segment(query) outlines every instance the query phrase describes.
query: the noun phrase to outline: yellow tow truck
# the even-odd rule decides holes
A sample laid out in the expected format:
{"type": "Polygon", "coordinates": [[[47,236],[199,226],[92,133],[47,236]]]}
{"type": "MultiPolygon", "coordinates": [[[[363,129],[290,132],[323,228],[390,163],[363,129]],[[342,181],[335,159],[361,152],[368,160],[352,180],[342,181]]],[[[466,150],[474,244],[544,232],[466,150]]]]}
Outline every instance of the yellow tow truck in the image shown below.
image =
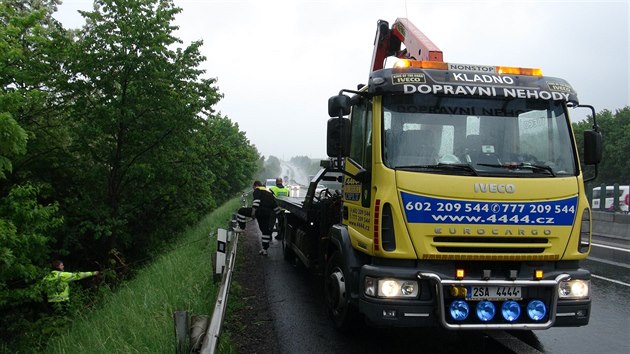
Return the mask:
{"type": "Polygon", "coordinates": [[[586,107],[595,118],[594,107],[579,105],[576,91],[564,79],[543,76],[540,69],[500,66],[444,63],[442,51],[408,20],[400,17],[391,27],[386,21],[378,21],[369,81],[355,90],[344,90],[329,99],[327,151],[330,158],[312,181],[305,198],[286,197],[278,202],[285,210],[281,234],[283,252],[286,260],[298,259],[316,274],[322,274],[327,306],[337,329],[350,329],[360,317],[375,325],[408,327],[441,326],[455,330],[478,329],[530,330],[561,326],[583,326],[589,323],[591,304],[591,274],[579,265],[588,256],[591,245],[591,213],[583,182],[595,178],[602,153],[602,138],[596,123],[584,134],[583,165],[595,165],[593,176],[584,178],[569,115],[569,108],[586,107]],[[321,182],[339,185],[315,191],[321,182]]]}

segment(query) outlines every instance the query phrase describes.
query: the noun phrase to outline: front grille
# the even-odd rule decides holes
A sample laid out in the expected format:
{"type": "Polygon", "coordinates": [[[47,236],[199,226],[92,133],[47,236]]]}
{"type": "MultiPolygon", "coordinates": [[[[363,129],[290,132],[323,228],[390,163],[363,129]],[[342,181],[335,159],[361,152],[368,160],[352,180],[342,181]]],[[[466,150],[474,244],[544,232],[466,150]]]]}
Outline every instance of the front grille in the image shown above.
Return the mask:
{"type": "Polygon", "coordinates": [[[527,237],[465,237],[443,236],[437,236],[433,238],[434,245],[439,252],[446,253],[480,253],[503,254],[513,253],[538,254],[543,253],[545,249],[551,246],[547,238],[527,237]]]}
{"type": "Polygon", "coordinates": [[[459,243],[463,242],[468,243],[486,243],[509,244],[521,244],[525,243],[542,244],[548,243],[548,238],[521,237],[470,237],[448,236],[437,236],[432,239],[436,242],[455,243],[459,243]]]}

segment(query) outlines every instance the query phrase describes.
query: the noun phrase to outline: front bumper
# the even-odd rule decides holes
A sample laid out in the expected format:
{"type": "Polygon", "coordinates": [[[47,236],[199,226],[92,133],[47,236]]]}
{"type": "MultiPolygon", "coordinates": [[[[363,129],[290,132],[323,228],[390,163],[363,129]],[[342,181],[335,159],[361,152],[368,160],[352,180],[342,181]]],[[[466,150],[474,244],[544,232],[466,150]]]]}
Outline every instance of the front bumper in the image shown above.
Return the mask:
{"type": "MultiPolygon", "coordinates": [[[[359,304],[359,311],[364,314],[369,322],[377,326],[400,327],[423,327],[440,325],[448,329],[461,330],[499,329],[504,330],[536,330],[563,326],[583,326],[589,322],[591,298],[580,300],[567,300],[558,298],[558,286],[560,282],[577,276],[590,278],[590,273],[580,270],[565,270],[548,273],[546,278],[541,280],[520,279],[510,280],[492,279],[488,280],[472,279],[460,280],[447,278],[442,271],[422,271],[415,269],[363,265],[359,277],[361,285],[365,276],[380,278],[390,277],[419,280],[420,296],[414,299],[393,299],[377,298],[366,296],[360,285],[359,304]],[[524,315],[522,319],[512,322],[504,321],[499,312],[494,320],[486,322],[480,321],[473,316],[467,321],[456,321],[451,318],[448,307],[455,299],[447,290],[452,286],[481,286],[520,286],[524,292],[523,299],[518,301],[523,310],[528,300],[539,299],[544,302],[548,310],[545,317],[537,321],[531,320],[524,315]]],[[[500,308],[501,300],[496,304],[500,308]]],[[[473,299],[470,305],[476,304],[473,299]]]]}
{"type": "Polygon", "coordinates": [[[575,327],[587,325],[589,322],[591,306],[591,301],[590,300],[559,300],[556,312],[556,320],[553,326],[556,327],[575,327]]]}

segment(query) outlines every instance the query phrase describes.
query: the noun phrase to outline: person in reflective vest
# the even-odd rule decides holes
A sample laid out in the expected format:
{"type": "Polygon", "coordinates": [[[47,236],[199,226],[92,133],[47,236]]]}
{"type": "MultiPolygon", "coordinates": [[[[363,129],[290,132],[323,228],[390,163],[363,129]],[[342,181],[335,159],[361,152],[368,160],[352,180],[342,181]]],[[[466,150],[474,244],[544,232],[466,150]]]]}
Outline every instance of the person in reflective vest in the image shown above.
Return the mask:
{"type": "Polygon", "coordinates": [[[259,181],[254,181],[252,199],[253,197],[252,208],[242,208],[238,209],[236,217],[239,225],[235,229],[236,232],[240,232],[244,231],[246,222],[248,217],[256,218],[261,234],[262,248],[259,252],[259,254],[266,256],[271,240],[272,225],[275,220],[275,214],[280,212],[280,209],[276,202],[275,198],[271,192],[265,188],[263,184],[259,181]]]}
{"type": "MultiPolygon", "coordinates": [[[[276,185],[269,188],[275,197],[289,197],[290,193],[289,189],[283,185],[283,180],[279,176],[276,180],[276,185]]],[[[272,223],[272,233],[273,231],[277,232],[276,239],[280,240],[282,236],[281,229],[280,231],[280,226],[283,222],[282,218],[283,214],[281,211],[276,213],[276,217],[272,223]]]]}
{"type": "Polygon", "coordinates": [[[276,177],[276,185],[269,188],[269,189],[273,194],[276,197],[288,197],[289,195],[289,190],[285,185],[284,187],[282,178],[278,177],[277,179],[276,177]]]}
{"type": "Polygon", "coordinates": [[[68,303],[70,299],[70,290],[69,283],[78,280],[93,276],[98,275],[99,271],[83,272],[64,272],[65,267],[63,262],[59,260],[52,261],[53,270],[44,278],[45,282],[48,304],[61,304],[68,303]]]}

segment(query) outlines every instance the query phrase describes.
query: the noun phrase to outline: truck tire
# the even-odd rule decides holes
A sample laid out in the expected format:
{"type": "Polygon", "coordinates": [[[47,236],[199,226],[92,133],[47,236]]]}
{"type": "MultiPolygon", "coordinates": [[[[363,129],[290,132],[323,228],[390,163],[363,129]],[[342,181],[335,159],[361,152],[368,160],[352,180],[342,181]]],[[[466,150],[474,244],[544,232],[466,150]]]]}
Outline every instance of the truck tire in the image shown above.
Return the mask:
{"type": "Polygon", "coordinates": [[[359,314],[355,306],[350,302],[349,285],[346,281],[348,279],[348,275],[344,273],[343,260],[340,253],[336,250],[332,255],[327,263],[324,282],[324,290],[327,309],[335,324],[337,330],[345,332],[353,328],[359,318],[359,314]]]}
{"type": "Polygon", "coordinates": [[[294,262],[296,257],[294,251],[289,247],[288,243],[290,234],[289,236],[288,216],[285,215],[282,219],[283,221],[283,227],[280,228],[281,242],[282,251],[284,260],[290,262],[294,262]]]}

